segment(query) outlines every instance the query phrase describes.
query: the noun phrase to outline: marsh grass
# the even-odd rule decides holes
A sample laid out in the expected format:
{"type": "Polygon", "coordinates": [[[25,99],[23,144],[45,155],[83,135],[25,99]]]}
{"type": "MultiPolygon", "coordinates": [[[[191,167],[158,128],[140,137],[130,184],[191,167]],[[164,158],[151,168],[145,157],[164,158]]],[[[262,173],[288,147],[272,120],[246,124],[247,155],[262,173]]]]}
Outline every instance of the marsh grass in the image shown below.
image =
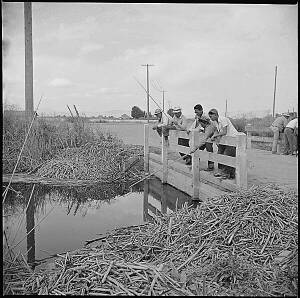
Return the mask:
{"type": "MultiPolygon", "coordinates": [[[[60,121],[55,122],[47,120],[42,117],[38,117],[33,124],[16,170],[16,172],[29,172],[33,170],[42,163],[53,158],[60,150],[67,148],[75,148],[95,140],[111,140],[115,138],[108,133],[105,134],[98,130],[93,130],[82,121],[82,118],[77,118],[74,122],[60,121]]],[[[27,133],[29,126],[28,122],[23,118],[7,111],[3,112],[3,151],[2,155],[3,163],[3,173],[12,173],[15,166],[27,133]]]]}

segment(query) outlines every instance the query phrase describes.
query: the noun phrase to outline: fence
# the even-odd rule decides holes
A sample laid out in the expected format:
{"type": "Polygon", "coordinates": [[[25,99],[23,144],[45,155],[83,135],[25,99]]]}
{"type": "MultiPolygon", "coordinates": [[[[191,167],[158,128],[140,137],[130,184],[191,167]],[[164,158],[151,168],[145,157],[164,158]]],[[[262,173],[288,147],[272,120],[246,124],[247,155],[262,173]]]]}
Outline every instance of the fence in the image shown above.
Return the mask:
{"type": "MultiPolygon", "coordinates": [[[[272,147],[273,139],[273,137],[258,136],[254,136],[252,135],[253,133],[261,135],[264,134],[270,134],[270,132],[274,133],[268,128],[257,128],[253,127],[250,125],[246,125],[245,129],[247,136],[247,149],[251,149],[252,147],[252,143],[264,143],[272,147]]],[[[283,133],[280,133],[278,142],[277,147],[277,153],[281,153],[281,149],[283,145],[283,133]]]]}
{"type": "Polygon", "coordinates": [[[220,191],[233,191],[240,188],[247,188],[247,166],[246,143],[246,135],[241,133],[235,137],[223,136],[218,144],[236,147],[236,157],[227,156],[213,152],[198,150],[192,155],[192,168],[181,163],[167,159],[170,151],[187,154],[189,153],[190,149],[189,147],[178,145],[178,138],[189,139],[191,148],[200,141],[201,133],[197,132],[191,132],[189,136],[185,131],[170,131],[169,142],[168,147],[164,137],[161,138],[162,142],[161,149],[161,155],[149,152],[149,125],[145,123],[144,130],[144,164],[146,172],[156,172],[156,176],[160,178],[163,183],[167,183],[174,186],[178,189],[190,195],[194,198],[199,198],[200,193],[220,194],[220,191]],[[200,171],[201,165],[209,160],[215,162],[215,168],[218,163],[235,168],[235,180],[223,180],[213,176],[212,174],[204,171],[200,171]]]}

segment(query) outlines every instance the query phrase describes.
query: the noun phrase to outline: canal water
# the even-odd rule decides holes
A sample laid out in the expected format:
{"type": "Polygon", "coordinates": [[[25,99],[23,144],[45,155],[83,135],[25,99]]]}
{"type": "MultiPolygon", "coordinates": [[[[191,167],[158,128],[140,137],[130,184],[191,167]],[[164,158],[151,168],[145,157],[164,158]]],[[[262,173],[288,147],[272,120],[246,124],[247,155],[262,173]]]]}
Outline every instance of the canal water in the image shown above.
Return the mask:
{"type": "Polygon", "coordinates": [[[75,250],[84,247],[85,241],[97,238],[98,234],[102,234],[117,228],[141,224],[147,221],[152,221],[154,215],[169,213],[181,208],[184,203],[192,204],[191,198],[186,194],[181,192],[169,185],[163,185],[156,177],[136,185],[129,193],[128,186],[119,184],[112,186],[99,185],[92,187],[54,187],[38,184],[12,184],[5,201],[3,208],[3,251],[9,246],[15,253],[19,252],[26,256],[29,263],[46,258],[54,254],[75,250]]]}

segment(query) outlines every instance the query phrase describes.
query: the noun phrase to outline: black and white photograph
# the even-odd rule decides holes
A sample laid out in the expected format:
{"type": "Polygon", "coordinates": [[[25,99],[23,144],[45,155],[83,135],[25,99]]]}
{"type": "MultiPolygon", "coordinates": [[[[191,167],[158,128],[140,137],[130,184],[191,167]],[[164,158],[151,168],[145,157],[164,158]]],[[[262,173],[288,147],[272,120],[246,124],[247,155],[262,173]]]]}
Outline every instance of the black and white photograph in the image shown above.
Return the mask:
{"type": "Polygon", "coordinates": [[[1,1],[2,32],[2,167],[3,295],[140,296],[203,296],[298,297],[298,3],[174,3],[72,2],[17,2],[1,1]]]}

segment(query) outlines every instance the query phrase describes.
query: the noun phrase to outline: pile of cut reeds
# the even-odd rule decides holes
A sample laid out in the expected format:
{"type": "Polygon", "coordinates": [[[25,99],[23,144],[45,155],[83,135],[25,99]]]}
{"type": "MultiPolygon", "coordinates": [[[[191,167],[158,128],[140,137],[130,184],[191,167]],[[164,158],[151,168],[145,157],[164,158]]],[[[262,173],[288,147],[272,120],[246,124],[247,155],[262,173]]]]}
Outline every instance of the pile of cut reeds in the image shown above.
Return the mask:
{"type": "Polygon", "coordinates": [[[269,296],[298,295],[298,198],[295,190],[283,189],[273,185],[264,186],[254,186],[248,190],[224,195],[217,199],[209,200],[195,208],[185,206],[178,211],[155,218],[154,222],[139,226],[117,229],[101,237],[96,241],[88,241],[86,248],[59,256],[55,262],[55,269],[37,272],[23,282],[24,294],[99,295],[199,295],[216,296],[220,295],[237,296],[269,296]]]}
{"type": "Polygon", "coordinates": [[[57,184],[59,180],[65,180],[66,182],[74,180],[79,183],[81,179],[83,185],[85,181],[112,183],[115,181],[135,179],[140,179],[143,171],[142,158],[143,153],[142,146],[130,145],[126,145],[121,142],[113,140],[103,140],[87,143],[82,146],[75,148],[67,148],[62,150],[52,159],[44,163],[34,171],[34,175],[42,179],[56,179],[52,182],[57,184]]]}

